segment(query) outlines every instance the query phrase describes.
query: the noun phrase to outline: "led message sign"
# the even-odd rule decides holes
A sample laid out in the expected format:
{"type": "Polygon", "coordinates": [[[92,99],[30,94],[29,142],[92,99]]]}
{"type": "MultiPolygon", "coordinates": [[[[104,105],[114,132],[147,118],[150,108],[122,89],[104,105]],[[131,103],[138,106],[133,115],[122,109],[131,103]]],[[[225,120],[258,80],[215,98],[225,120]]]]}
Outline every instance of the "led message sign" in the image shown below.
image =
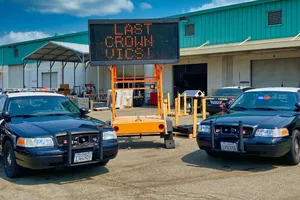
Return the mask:
{"type": "Polygon", "coordinates": [[[91,65],[116,65],[139,64],[163,64],[179,62],[179,40],[178,19],[170,19],[142,20],[89,20],[89,35],[90,61],[91,65]]]}

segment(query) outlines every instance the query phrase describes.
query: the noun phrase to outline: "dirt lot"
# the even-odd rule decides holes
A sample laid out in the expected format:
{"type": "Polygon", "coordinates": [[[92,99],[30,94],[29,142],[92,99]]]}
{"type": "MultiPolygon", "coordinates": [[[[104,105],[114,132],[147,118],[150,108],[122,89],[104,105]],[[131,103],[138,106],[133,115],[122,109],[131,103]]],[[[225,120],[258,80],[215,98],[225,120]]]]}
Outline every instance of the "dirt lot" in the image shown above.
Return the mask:
{"type": "MultiPolygon", "coordinates": [[[[204,152],[199,150],[194,139],[176,138],[176,149],[168,150],[163,148],[163,140],[157,137],[146,137],[142,138],[120,139],[120,150],[117,158],[108,163],[106,167],[92,166],[87,166],[63,170],[32,171],[25,177],[15,180],[5,178],[3,167],[0,167],[0,199],[22,199],[26,200],[45,199],[127,199],[171,199],[175,200],[190,199],[299,199],[300,171],[300,166],[286,166],[280,161],[272,159],[244,158],[210,158],[204,152]]],[[[103,118],[110,117],[108,112],[97,112],[90,115],[103,118]]]]}

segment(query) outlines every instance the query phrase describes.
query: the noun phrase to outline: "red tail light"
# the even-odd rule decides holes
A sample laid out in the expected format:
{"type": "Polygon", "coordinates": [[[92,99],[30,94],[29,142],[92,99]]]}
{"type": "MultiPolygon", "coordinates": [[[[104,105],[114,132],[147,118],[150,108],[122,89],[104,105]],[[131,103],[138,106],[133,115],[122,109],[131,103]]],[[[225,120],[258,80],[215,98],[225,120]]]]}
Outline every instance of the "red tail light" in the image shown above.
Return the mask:
{"type": "Polygon", "coordinates": [[[160,130],[164,129],[164,125],[162,124],[160,124],[159,127],[159,129],[162,129],[160,130]]]}
{"type": "Polygon", "coordinates": [[[115,132],[119,131],[119,127],[117,126],[115,126],[114,129],[115,132]]]}
{"type": "Polygon", "coordinates": [[[234,102],[234,100],[236,99],[232,98],[230,99],[230,103],[234,102]]]}

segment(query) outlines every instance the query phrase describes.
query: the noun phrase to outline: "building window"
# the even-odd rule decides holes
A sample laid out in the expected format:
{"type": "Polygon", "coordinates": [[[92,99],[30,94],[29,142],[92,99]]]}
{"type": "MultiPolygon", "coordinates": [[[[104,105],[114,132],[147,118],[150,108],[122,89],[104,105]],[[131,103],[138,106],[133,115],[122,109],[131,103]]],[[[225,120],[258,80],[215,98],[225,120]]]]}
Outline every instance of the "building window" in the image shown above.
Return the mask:
{"type": "Polygon", "coordinates": [[[274,25],[281,25],[282,23],[282,11],[280,10],[276,11],[272,11],[268,12],[268,24],[269,26],[274,25]]]}
{"type": "Polygon", "coordinates": [[[195,24],[186,24],[185,27],[185,36],[194,36],[195,34],[195,24]]]}
{"type": "Polygon", "coordinates": [[[14,57],[18,57],[18,49],[16,48],[14,48],[14,57]]]}

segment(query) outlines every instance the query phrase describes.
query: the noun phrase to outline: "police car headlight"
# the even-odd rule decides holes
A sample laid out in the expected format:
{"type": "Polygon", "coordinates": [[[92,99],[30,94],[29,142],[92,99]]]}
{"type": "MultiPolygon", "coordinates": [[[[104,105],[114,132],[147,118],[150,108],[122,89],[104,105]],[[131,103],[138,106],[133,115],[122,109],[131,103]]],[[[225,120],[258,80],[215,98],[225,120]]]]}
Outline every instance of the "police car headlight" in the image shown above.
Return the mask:
{"type": "Polygon", "coordinates": [[[117,139],[117,137],[115,131],[103,131],[103,140],[108,140],[117,139]]]}
{"type": "Polygon", "coordinates": [[[53,139],[51,137],[35,138],[23,138],[19,137],[17,141],[17,146],[19,146],[29,148],[46,147],[53,147],[54,145],[53,139]]]}
{"type": "Polygon", "coordinates": [[[256,133],[255,134],[256,137],[284,137],[289,135],[289,131],[285,128],[279,128],[281,129],[276,128],[274,129],[257,129],[256,133]]]}
{"type": "Polygon", "coordinates": [[[212,132],[210,130],[210,125],[201,125],[201,123],[198,127],[198,132],[208,133],[212,132]]]}

